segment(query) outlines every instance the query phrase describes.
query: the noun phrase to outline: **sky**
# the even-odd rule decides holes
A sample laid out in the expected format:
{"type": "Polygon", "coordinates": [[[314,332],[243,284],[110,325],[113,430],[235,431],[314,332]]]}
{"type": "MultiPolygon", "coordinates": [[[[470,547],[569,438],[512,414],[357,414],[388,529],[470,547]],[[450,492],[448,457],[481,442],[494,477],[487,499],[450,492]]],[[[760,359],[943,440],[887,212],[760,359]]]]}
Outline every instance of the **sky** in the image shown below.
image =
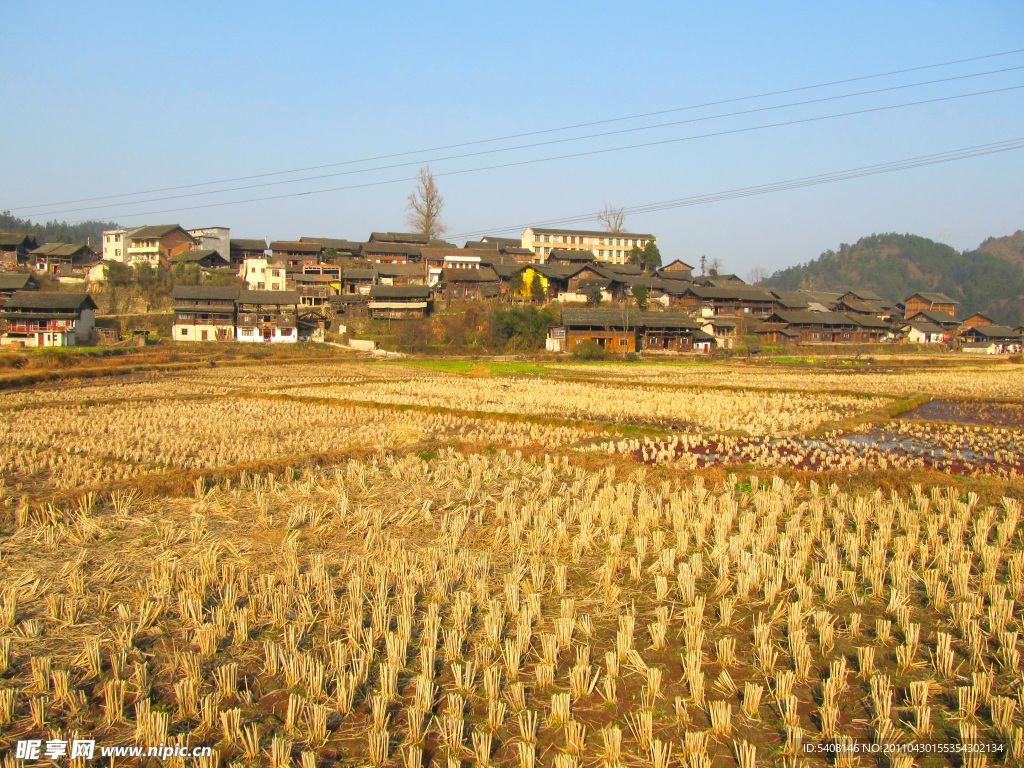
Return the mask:
{"type": "MultiPolygon", "coordinates": [[[[598,212],[606,203],[629,208],[899,160],[1024,137],[1024,88],[934,102],[952,96],[1024,86],[1024,51],[998,55],[1024,48],[1024,14],[1019,1],[699,2],[340,3],[336,2],[7,2],[0,3],[0,27],[21,32],[5,36],[0,85],[8,110],[0,125],[0,209],[35,220],[112,220],[124,225],[180,222],[184,227],[230,226],[234,237],[282,239],[316,236],[365,240],[372,231],[405,231],[406,200],[419,167],[429,165],[443,194],[449,235],[520,234],[503,228],[598,212]],[[810,86],[973,58],[978,60],[821,87],[810,86]]],[[[744,275],[757,268],[775,271],[875,232],[910,232],[966,249],[1024,227],[1024,148],[1019,150],[824,185],[626,216],[628,230],[657,235],[664,260],[719,259],[726,271],[744,275]]]]}

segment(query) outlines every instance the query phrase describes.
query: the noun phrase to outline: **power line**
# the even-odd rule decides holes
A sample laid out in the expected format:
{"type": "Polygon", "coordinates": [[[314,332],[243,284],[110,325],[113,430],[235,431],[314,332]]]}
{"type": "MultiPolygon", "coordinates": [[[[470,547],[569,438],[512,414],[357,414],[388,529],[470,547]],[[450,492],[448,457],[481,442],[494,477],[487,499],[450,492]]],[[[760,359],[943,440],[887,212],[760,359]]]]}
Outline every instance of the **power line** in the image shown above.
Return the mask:
{"type": "Polygon", "coordinates": [[[18,210],[24,210],[105,200],[111,200],[172,191],[292,174],[394,158],[417,154],[446,150],[497,142],[644,118],[726,104],[793,93],[903,74],[1013,55],[1024,52],[1024,48],[1013,50],[867,75],[749,95],[685,106],[558,127],[518,133],[504,136],[477,140],[344,161],[309,166],[288,170],[241,176],[217,180],[110,195],[82,198],[28,206],[21,206],[18,210]]]}
{"type": "MultiPolygon", "coordinates": [[[[453,176],[479,172],[617,152],[632,149],[651,147],[715,137],[743,133],[885,111],[1022,89],[1024,85],[1000,88],[871,108],[828,115],[811,117],[760,125],[610,148],[591,150],[542,158],[516,161],[488,166],[437,173],[435,177],[453,176]]],[[[147,216],[273,200],[307,196],[416,181],[416,177],[368,182],[360,184],[280,194],[230,201],[141,212],[129,212],[119,215],[115,213],[108,215],[119,218],[147,216]]]]}
{"type": "MultiPolygon", "coordinates": [[[[949,162],[1024,148],[1024,137],[1012,139],[878,164],[865,166],[747,187],[623,208],[625,215],[636,215],[735,199],[739,198],[848,180],[949,162]]],[[[530,226],[540,227],[570,224],[597,220],[599,212],[592,212],[531,223],[489,228],[453,234],[452,239],[469,239],[495,233],[523,230],[530,226]]]]}
{"type": "Polygon", "coordinates": [[[411,161],[381,166],[330,173],[316,176],[260,183],[217,190],[194,192],[120,203],[110,203],[76,208],[41,211],[21,209],[17,211],[20,215],[48,216],[86,211],[97,211],[127,204],[133,205],[222,194],[230,192],[315,181],[342,176],[374,172],[418,165],[515,151],[669,127],[814,104],[955,81],[1021,70],[1024,66],[1017,66],[1002,69],[919,82],[782,104],[761,107],[652,125],[620,129],[574,137],[554,139],[509,147],[491,149],[436,158],[411,161]]]}

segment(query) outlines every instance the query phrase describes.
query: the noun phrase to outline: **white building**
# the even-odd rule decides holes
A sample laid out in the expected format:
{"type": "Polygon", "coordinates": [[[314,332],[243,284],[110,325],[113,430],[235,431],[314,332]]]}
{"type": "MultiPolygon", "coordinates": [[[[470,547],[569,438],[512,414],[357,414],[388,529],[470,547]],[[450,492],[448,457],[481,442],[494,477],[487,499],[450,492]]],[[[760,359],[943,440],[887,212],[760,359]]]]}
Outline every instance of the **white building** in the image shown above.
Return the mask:
{"type": "Polygon", "coordinates": [[[658,243],[656,237],[651,234],[581,230],[570,230],[529,227],[522,234],[522,247],[530,250],[544,261],[553,249],[588,250],[593,252],[598,261],[621,264],[627,263],[630,250],[637,246],[643,248],[650,242],[658,243]]]}
{"type": "Polygon", "coordinates": [[[249,290],[286,291],[286,270],[284,264],[272,264],[265,258],[247,258],[243,260],[239,275],[247,284],[249,290]]]}
{"type": "Polygon", "coordinates": [[[102,253],[101,258],[105,261],[114,261],[124,263],[126,260],[126,251],[127,237],[134,230],[128,229],[115,229],[102,232],[102,253]]]}

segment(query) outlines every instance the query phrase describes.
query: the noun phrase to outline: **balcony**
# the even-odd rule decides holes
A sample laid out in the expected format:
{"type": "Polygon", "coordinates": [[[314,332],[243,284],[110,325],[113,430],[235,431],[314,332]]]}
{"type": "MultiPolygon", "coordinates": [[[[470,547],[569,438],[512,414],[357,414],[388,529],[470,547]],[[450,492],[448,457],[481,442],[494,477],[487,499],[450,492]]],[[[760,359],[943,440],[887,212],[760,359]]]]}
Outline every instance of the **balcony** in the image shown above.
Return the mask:
{"type": "Polygon", "coordinates": [[[267,329],[280,328],[296,328],[296,317],[293,313],[276,315],[272,314],[239,313],[237,319],[237,326],[241,327],[267,329]]]}

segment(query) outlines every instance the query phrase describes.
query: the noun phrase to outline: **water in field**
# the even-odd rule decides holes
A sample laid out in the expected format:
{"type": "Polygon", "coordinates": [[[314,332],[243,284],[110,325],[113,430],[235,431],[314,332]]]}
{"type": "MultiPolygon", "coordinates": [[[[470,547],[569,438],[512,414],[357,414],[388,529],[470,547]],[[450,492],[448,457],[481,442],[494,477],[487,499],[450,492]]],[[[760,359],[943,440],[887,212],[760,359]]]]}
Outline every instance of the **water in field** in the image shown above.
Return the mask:
{"type": "Polygon", "coordinates": [[[824,438],[726,438],[646,439],[643,444],[636,443],[627,449],[638,461],[651,464],[678,462],[696,467],[717,464],[752,465],[824,471],[839,470],[911,468],[926,468],[954,474],[986,474],[1004,476],[1024,474],[1024,432],[1006,428],[953,423],[930,423],[919,420],[900,419],[878,428],[844,434],[834,434],[824,438]]]}

